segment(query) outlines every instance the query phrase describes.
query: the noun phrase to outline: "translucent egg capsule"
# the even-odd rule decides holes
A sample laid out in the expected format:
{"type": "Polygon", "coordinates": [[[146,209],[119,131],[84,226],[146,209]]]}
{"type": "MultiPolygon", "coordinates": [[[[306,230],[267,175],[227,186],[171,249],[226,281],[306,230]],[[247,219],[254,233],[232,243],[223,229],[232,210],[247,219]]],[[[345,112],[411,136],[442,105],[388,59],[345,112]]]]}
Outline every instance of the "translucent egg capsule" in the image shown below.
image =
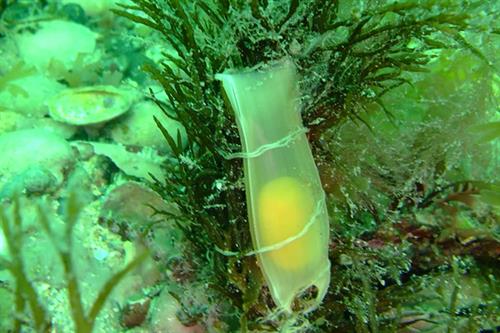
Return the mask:
{"type": "Polygon", "coordinates": [[[253,254],[257,255],[258,261],[269,286],[274,300],[281,309],[292,311],[292,304],[296,296],[306,289],[313,287],[317,288],[317,296],[312,302],[311,309],[319,305],[327,291],[330,279],[330,263],[328,259],[329,222],[324,199],[324,194],[300,116],[300,107],[295,67],[291,62],[285,61],[261,70],[250,70],[224,73],[216,76],[222,83],[237,119],[243,151],[227,158],[239,157],[244,159],[246,190],[250,227],[254,248],[253,254]]]}

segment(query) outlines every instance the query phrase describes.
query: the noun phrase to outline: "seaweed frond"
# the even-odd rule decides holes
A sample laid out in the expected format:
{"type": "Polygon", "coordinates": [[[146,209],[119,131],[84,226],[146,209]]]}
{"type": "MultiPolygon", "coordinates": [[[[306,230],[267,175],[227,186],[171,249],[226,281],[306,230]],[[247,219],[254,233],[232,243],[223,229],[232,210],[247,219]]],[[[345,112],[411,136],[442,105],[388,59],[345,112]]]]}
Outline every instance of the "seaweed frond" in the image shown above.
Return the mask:
{"type": "MultiPolygon", "coordinates": [[[[316,159],[323,168],[333,168],[332,147],[325,143],[341,125],[352,123],[370,125],[365,116],[375,110],[395,123],[398,114],[386,104],[385,97],[396,91],[413,85],[416,77],[425,76],[441,53],[469,45],[468,50],[482,61],[489,60],[469,41],[466,33],[487,33],[487,27],[475,19],[476,13],[498,16],[498,8],[482,1],[451,0],[359,1],[269,1],[263,0],[241,1],[224,1],[132,0],[133,5],[122,5],[115,13],[152,29],[151,42],[158,40],[165,45],[164,59],[158,66],[147,65],[143,68],[163,87],[167,101],[151,96],[167,116],[181,122],[186,129],[188,145],[182,149],[180,135],[171,135],[156,118],[156,122],[173,152],[175,162],[165,164],[167,177],[163,183],[159,179],[153,187],[167,200],[178,204],[180,215],[165,217],[176,224],[190,242],[190,257],[200,268],[200,279],[205,279],[218,296],[230,301],[240,319],[240,330],[265,328],[261,319],[272,304],[266,296],[266,288],[257,284],[260,294],[256,296],[253,281],[259,281],[254,258],[240,255],[251,247],[243,188],[241,160],[225,158],[241,149],[234,116],[214,75],[228,69],[259,68],[286,57],[296,64],[301,76],[302,113],[316,159]]],[[[368,191],[355,199],[369,208],[369,214],[360,219],[354,213],[341,215],[354,229],[369,226],[372,231],[388,218],[387,209],[381,212],[368,191]]],[[[376,308],[372,303],[370,325],[364,330],[378,330],[376,308]]],[[[331,305],[339,312],[324,314],[330,318],[338,318],[346,308],[331,305]]],[[[360,234],[351,231],[341,235],[346,243],[360,234]]],[[[372,280],[364,282],[364,289],[368,297],[373,284],[372,280]]],[[[379,178],[390,184],[392,175],[383,174],[379,178]]],[[[402,275],[406,268],[394,264],[395,270],[402,275]]],[[[345,331],[352,331],[353,327],[343,323],[345,331]]],[[[338,192],[346,190],[336,184],[338,192]]],[[[365,308],[358,318],[364,319],[365,308]]]]}
{"type": "Polygon", "coordinates": [[[33,321],[33,325],[36,331],[41,332],[45,332],[51,327],[50,320],[44,307],[38,297],[35,288],[26,276],[26,269],[24,261],[22,257],[22,245],[23,239],[22,228],[22,220],[19,200],[17,197],[12,200],[12,209],[9,215],[5,209],[0,209],[0,225],[5,235],[8,250],[12,257],[7,262],[6,258],[4,265],[16,279],[15,294],[15,313],[13,327],[13,332],[21,332],[22,326],[29,322],[22,317],[25,312],[26,303],[28,304],[33,321]]]}
{"type": "MultiPolygon", "coordinates": [[[[74,189],[70,189],[67,200],[64,205],[64,219],[65,223],[64,242],[59,241],[52,230],[49,215],[42,203],[37,203],[37,221],[48,236],[56,250],[63,268],[71,314],[74,324],[74,331],[78,333],[89,333],[93,332],[96,320],[113,290],[123,279],[129,273],[139,266],[149,255],[148,251],[144,250],[140,253],[123,268],[114,274],[107,280],[88,310],[83,306],[81,290],[79,284],[79,277],[76,271],[72,252],[73,234],[74,229],[84,205],[79,194],[74,189]]],[[[0,226],[5,235],[10,258],[2,258],[0,264],[12,274],[15,282],[15,313],[13,327],[13,332],[22,332],[24,326],[30,326],[38,332],[47,332],[52,328],[50,314],[43,304],[39,297],[34,283],[30,281],[26,273],[26,260],[23,256],[23,219],[21,214],[20,197],[16,194],[11,198],[10,209],[0,209],[0,226]],[[29,312],[26,312],[26,303],[29,307],[29,312]]]]}

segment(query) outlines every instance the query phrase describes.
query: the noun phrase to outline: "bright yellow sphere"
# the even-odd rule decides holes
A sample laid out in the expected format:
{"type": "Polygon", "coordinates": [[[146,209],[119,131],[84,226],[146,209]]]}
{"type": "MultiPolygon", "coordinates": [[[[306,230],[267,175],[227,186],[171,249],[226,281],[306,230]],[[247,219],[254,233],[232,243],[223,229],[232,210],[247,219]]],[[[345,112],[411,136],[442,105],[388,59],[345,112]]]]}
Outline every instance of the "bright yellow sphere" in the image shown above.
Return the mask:
{"type": "MultiPolygon", "coordinates": [[[[301,232],[310,220],[316,207],[310,188],[296,178],[288,177],[280,177],[269,182],[263,186],[258,199],[258,231],[259,243],[261,247],[271,246],[296,235],[301,232]]],[[[305,235],[279,249],[263,253],[264,260],[267,256],[277,265],[290,271],[302,269],[317,260],[319,245],[317,238],[317,229],[315,223],[305,235]]]]}

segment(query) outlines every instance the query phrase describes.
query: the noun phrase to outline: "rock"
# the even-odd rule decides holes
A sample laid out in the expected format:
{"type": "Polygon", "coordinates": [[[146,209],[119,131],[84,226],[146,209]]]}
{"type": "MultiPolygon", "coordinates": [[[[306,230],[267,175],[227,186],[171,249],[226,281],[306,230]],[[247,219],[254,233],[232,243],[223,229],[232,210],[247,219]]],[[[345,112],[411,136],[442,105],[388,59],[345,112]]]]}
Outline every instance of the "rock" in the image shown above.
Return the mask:
{"type": "Polygon", "coordinates": [[[60,11],[61,11],[62,15],[70,21],[72,21],[79,24],[85,24],[87,21],[87,17],[83,8],[79,5],[73,2],[70,2],[63,5],[60,11]]]}
{"type": "Polygon", "coordinates": [[[126,303],[122,310],[121,323],[124,327],[128,329],[140,326],[146,321],[148,312],[150,307],[151,299],[148,297],[144,297],[137,300],[130,301],[126,303]]]}
{"type": "Polygon", "coordinates": [[[6,109],[12,111],[22,114],[26,116],[39,117],[45,116],[48,112],[46,104],[47,100],[64,89],[64,86],[56,81],[42,75],[31,75],[25,76],[21,73],[16,74],[15,71],[21,71],[26,70],[16,66],[9,75],[20,75],[20,77],[12,80],[5,84],[4,89],[0,89],[0,108],[6,109]]]}
{"type": "Polygon", "coordinates": [[[176,139],[178,130],[180,131],[183,144],[184,147],[187,142],[186,132],[182,124],[166,116],[163,112],[154,102],[146,101],[135,104],[128,114],[117,120],[117,122],[111,125],[110,130],[111,136],[114,141],[122,144],[129,145],[154,148],[163,153],[172,151],[171,150],[161,132],[154,121],[153,116],[157,117],[173,138],[176,139]]]}
{"type": "Polygon", "coordinates": [[[166,211],[173,212],[174,208],[169,205],[155,192],[144,185],[136,182],[130,181],[113,188],[106,196],[105,201],[102,207],[100,214],[101,219],[105,221],[109,228],[116,233],[120,234],[123,239],[128,240],[134,240],[138,234],[143,233],[150,224],[163,220],[165,217],[158,215],[153,217],[154,211],[152,207],[159,211],[166,211]]]}
{"type": "Polygon", "coordinates": [[[0,135],[5,133],[23,129],[42,129],[60,136],[66,139],[68,139],[73,136],[76,131],[75,127],[67,124],[61,123],[49,118],[36,118],[28,117],[16,112],[0,110],[0,135]]]}
{"type": "Polygon", "coordinates": [[[13,177],[9,181],[0,191],[0,199],[5,198],[10,198],[17,194],[37,195],[47,193],[55,189],[56,179],[54,175],[47,169],[41,166],[35,166],[29,168],[13,177]]]}
{"type": "Polygon", "coordinates": [[[74,148],[77,155],[78,160],[83,161],[87,161],[91,159],[94,155],[94,149],[91,143],[90,143],[83,141],[76,141],[72,143],[72,147],[74,148]]]}
{"type": "Polygon", "coordinates": [[[106,156],[122,171],[127,175],[147,180],[153,183],[154,179],[150,176],[152,175],[161,182],[164,182],[165,176],[162,164],[165,160],[165,157],[159,156],[155,151],[146,149],[140,152],[130,152],[123,146],[115,144],[92,142],[86,142],[93,146],[95,154],[106,156]]]}
{"type": "Polygon", "coordinates": [[[47,131],[35,129],[28,129],[11,132],[0,135],[0,184],[6,182],[13,176],[23,173],[29,168],[42,167],[49,171],[55,178],[56,186],[62,183],[64,176],[64,171],[68,169],[74,162],[74,155],[71,146],[61,137],[53,133],[47,131]]]}
{"type": "Polygon", "coordinates": [[[157,298],[154,299],[153,305],[150,310],[150,321],[151,331],[156,332],[166,332],[189,333],[200,333],[205,332],[201,325],[194,323],[190,325],[185,325],[181,323],[177,316],[177,313],[181,312],[182,307],[176,299],[164,289],[157,298]]]}
{"type": "Polygon", "coordinates": [[[53,133],[65,139],[71,138],[75,133],[77,129],[75,126],[59,122],[56,121],[50,118],[40,118],[38,119],[34,119],[32,125],[31,123],[31,128],[40,129],[53,133]]]}
{"type": "Polygon", "coordinates": [[[4,133],[11,132],[16,130],[23,129],[29,127],[30,122],[26,117],[21,114],[15,112],[9,111],[0,111],[0,135],[4,133]]]}
{"type": "MultiPolygon", "coordinates": [[[[0,38],[0,82],[5,82],[5,76],[9,71],[9,69],[13,68],[20,65],[20,60],[18,55],[16,42],[11,38],[0,38]]],[[[2,83],[0,83],[1,87],[2,83]]]]}
{"type": "Polygon", "coordinates": [[[117,8],[115,0],[62,0],[62,4],[76,4],[80,6],[84,9],[86,14],[92,16],[99,16],[105,14],[106,12],[110,12],[110,9],[117,8]]]}
{"type": "Polygon", "coordinates": [[[22,59],[27,64],[33,65],[40,70],[46,70],[52,61],[63,63],[65,67],[69,70],[73,69],[78,57],[82,54],[97,56],[94,53],[96,45],[96,40],[98,35],[83,25],[68,21],[60,20],[53,20],[39,22],[39,28],[34,34],[27,29],[20,33],[14,36],[22,59]]]}
{"type": "Polygon", "coordinates": [[[128,111],[132,104],[140,98],[140,94],[136,90],[125,88],[118,88],[111,86],[91,86],[81,88],[67,89],[55,96],[47,103],[50,116],[55,120],[65,123],[75,125],[89,125],[102,123],[119,116],[128,111]]]}

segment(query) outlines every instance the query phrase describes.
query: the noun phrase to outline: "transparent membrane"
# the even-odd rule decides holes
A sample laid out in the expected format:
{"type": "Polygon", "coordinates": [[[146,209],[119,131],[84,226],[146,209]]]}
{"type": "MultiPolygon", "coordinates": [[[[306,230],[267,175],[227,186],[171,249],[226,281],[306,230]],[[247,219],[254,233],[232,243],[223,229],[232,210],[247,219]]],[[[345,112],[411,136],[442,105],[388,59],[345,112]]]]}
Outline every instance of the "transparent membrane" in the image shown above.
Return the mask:
{"type": "Polygon", "coordinates": [[[310,309],[315,308],[321,301],[326,293],[330,278],[330,263],[328,259],[328,236],[329,226],[324,194],[301,119],[295,66],[290,61],[284,61],[263,70],[250,70],[218,74],[217,79],[221,80],[225,91],[236,115],[243,149],[240,153],[231,154],[228,158],[244,158],[244,165],[249,219],[254,249],[249,255],[257,255],[259,263],[269,286],[274,300],[281,309],[290,311],[295,297],[301,292],[313,286],[318,290],[317,297],[310,303],[310,309]]]}

